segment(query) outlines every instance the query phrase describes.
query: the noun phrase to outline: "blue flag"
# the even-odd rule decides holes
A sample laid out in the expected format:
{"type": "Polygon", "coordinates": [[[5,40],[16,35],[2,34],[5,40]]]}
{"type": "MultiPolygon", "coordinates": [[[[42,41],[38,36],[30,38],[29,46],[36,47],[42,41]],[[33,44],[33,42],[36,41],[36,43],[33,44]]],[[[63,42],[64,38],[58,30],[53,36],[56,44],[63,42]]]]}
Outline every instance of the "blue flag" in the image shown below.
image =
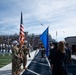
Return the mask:
{"type": "Polygon", "coordinates": [[[40,39],[42,42],[46,50],[46,56],[48,56],[48,27],[42,34],[40,37],[40,39]]]}

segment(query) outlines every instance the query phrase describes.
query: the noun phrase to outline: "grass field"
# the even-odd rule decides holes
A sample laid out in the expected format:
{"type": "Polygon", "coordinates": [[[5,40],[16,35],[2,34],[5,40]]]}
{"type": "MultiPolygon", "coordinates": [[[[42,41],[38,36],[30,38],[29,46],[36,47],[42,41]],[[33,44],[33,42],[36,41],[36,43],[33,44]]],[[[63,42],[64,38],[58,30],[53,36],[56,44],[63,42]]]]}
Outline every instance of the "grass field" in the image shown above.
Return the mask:
{"type": "Polygon", "coordinates": [[[12,59],[12,55],[5,54],[4,57],[1,53],[0,56],[0,68],[10,63],[11,63],[12,59]]]}

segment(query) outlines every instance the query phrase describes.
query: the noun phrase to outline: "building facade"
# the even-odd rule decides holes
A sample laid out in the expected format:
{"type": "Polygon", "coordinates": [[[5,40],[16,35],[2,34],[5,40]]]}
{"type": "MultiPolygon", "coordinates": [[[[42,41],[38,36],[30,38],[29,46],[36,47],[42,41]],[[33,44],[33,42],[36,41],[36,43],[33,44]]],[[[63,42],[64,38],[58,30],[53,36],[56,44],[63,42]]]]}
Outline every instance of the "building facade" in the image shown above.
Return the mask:
{"type": "Polygon", "coordinates": [[[71,37],[67,37],[65,38],[66,44],[67,42],[70,46],[73,52],[76,53],[76,36],[72,36],[71,37]]]}

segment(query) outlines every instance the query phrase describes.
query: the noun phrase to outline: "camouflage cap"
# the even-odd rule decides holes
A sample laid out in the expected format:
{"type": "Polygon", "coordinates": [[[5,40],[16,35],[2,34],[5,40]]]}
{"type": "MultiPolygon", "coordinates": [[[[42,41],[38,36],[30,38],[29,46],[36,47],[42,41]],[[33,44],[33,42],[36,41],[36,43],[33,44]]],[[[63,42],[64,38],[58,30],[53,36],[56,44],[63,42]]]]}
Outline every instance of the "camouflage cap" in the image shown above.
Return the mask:
{"type": "Polygon", "coordinates": [[[16,44],[17,44],[19,43],[15,40],[11,43],[16,44]]]}
{"type": "Polygon", "coordinates": [[[26,39],[24,42],[24,43],[28,43],[26,39]]]}

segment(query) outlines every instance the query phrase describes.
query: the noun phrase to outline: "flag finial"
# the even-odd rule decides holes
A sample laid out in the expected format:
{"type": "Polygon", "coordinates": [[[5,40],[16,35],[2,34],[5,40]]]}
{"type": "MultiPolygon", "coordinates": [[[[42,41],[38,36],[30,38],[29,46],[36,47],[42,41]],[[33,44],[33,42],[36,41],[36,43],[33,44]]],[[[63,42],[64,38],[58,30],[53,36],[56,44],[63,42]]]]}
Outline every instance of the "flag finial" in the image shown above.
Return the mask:
{"type": "Polygon", "coordinates": [[[21,20],[20,24],[23,24],[23,15],[21,10],[21,20]]]}

